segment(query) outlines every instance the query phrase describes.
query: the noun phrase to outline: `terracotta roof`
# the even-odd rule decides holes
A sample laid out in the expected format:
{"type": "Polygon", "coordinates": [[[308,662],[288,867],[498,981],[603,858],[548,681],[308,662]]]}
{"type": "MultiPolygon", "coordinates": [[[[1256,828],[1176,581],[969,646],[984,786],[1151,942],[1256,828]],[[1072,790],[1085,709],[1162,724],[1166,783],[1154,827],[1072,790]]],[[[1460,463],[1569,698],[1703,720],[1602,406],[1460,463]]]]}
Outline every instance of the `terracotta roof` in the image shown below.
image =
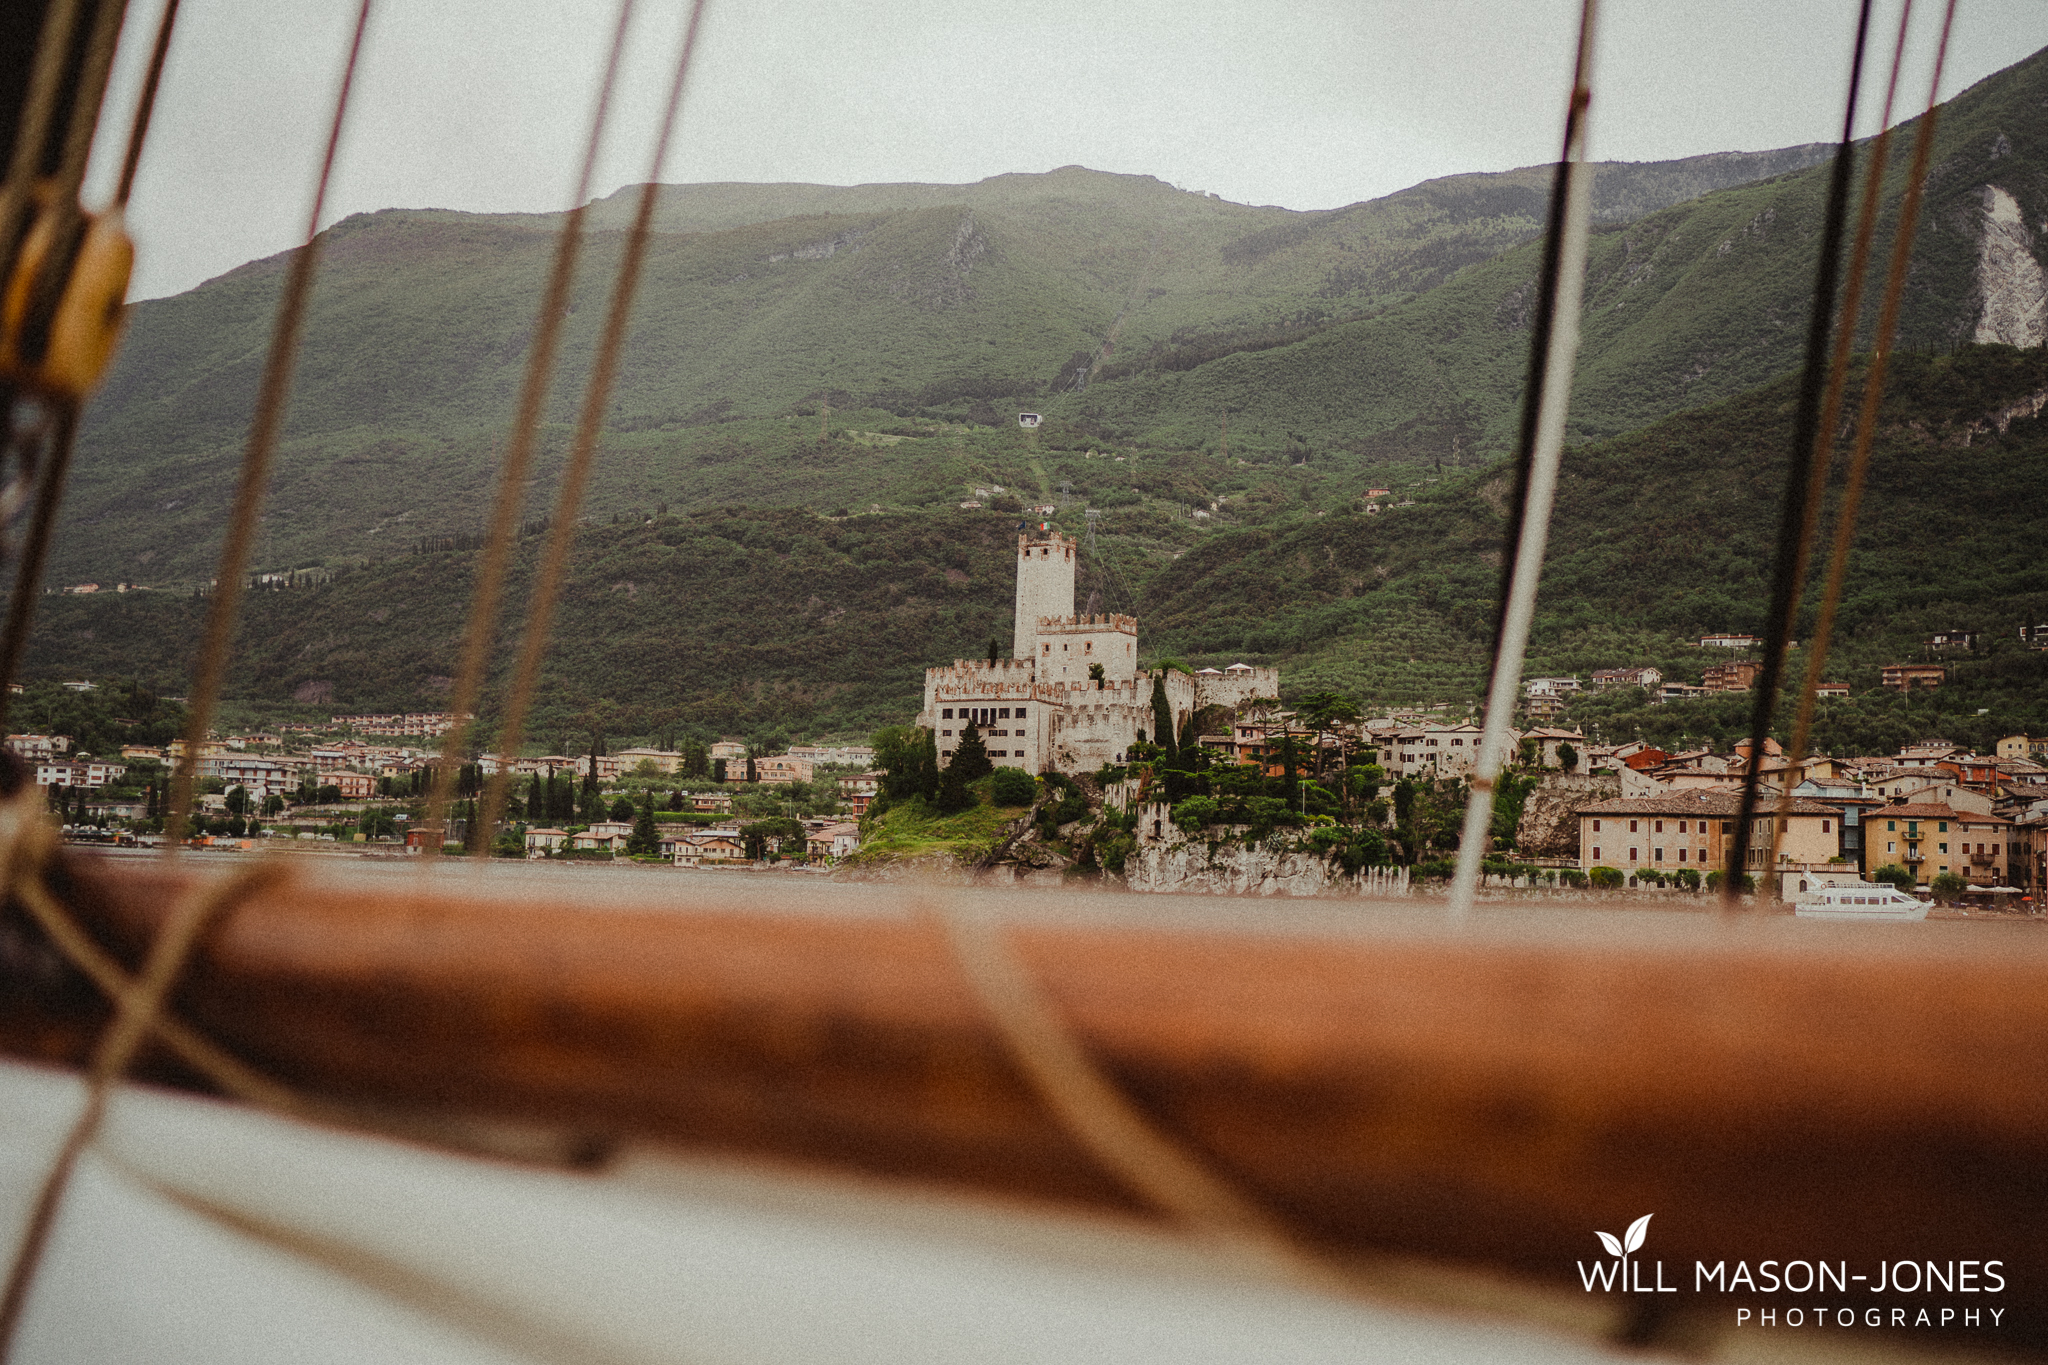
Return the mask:
{"type": "MultiPolygon", "coordinates": [[[[1578,808],[1578,815],[1655,815],[1731,817],[1740,814],[1740,797],[1732,793],[1709,790],[1696,790],[1682,795],[1642,798],[1630,798],[1594,803],[1578,808]]],[[[1841,815],[1841,807],[1806,798],[1798,798],[1793,802],[1791,813],[1797,815],[1841,815]]],[[[1759,803],[1756,815],[1761,816],[1775,813],[1777,806],[1775,798],[1759,803]]]]}
{"type": "Polygon", "coordinates": [[[1880,807],[1868,813],[1867,818],[1930,820],[1953,820],[1970,823],[2011,823],[2006,817],[1956,810],[1944,804],[1928,803],[1910,803],[1880,807]]]}

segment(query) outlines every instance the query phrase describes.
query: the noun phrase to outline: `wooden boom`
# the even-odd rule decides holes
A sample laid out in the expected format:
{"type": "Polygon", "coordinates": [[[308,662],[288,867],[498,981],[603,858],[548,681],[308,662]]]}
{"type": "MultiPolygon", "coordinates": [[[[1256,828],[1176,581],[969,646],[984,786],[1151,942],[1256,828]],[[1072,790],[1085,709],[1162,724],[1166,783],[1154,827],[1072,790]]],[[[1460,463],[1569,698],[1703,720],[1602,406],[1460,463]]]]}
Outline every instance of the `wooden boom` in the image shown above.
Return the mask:
{"type": "MultiPolygon", "coordinates": [[[[1093,1059],[1149,1119],[1313,1247],[1391,1251],[1490,1265],[1580,1288],[1579,1267],[1604,1260],[1594,1233],[1655,1213],[1649,1245],[1632,1259],[1693,1303],[1694,1263],[1828,1260],[1868,1276],[1882,1260],[2001,1262],[1995,1306],[2042,1308],[2048,1255],[2048,941],[2029,927],[1737,924],[1674,914],[1508,912],[1459,934],[1414,908],[1013,895],[1001,899],[1012,948],[1093,1059]]],[[[418,1111],[534,1119],[572,1129],[1131,1211],[1135,1199],[1080,1148],[1030,1088],[921,900],[966,892],[833,887],[812,911],[795,891],[782,907],[706,873],[690,898],[606,907],[501,895],[489,879],[306,879],[245,904],[206,944],[178,992],[177,1013],[248,1061],[305,1094],[418,1111]]],[[[132,964],[183,881],[166,869],[85,864],[70,891],[90,931],[132,964]]],[[[9,1049],[78,1056],[90,1019],[59,1045],[47,1002],[35,1028],[8,1010],[9,1049]]],[[[1876,1302],[1854,1284],[1843,1303],[1876,1302]]],[[[593,879],[560,876],[565,894],[593,879]]]]}

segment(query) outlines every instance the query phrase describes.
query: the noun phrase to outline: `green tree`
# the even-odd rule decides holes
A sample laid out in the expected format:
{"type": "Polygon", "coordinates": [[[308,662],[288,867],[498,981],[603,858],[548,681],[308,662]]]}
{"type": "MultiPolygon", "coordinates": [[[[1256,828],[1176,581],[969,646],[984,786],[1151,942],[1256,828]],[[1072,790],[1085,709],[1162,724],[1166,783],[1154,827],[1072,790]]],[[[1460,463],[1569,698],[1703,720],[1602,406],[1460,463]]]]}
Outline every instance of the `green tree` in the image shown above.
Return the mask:
{"type": "Polygon", "coordinates": [[[1557,749],[1557,755],[1560,769],[1566,772],[1570,772],[1576,769],[1579,758],[1578,752],[1574,746],[1568,742],[1562,742],[1557,749]]]}
{"type": "Polygon", "coordinates": [[[978,728],[971,720],[961,732],[958,746],[947,769],[948,773],[958,772],[962,782],[972,782],[994,771],[994,765],[988,755],[978,728]]]}
{"type": "Polygon", "coordinates": [[[718,783],[723,784],[728,781],[728,760],[722,757],[713,761],[713,780],[718,783]]]}
{"type": "Polygon", "coordinates": [[[1323,774],[1327,754],[1337,746],[1333,742],[1344,727],[1357,722],[1360,714],[1357,705],[1351,698],[1334,691],[1321,691],[1304,698],[1297,708],[1298,715],[1317,735],[1315,771],[1319,779],[1323,774]]]}
{"type": "Polygon", "coordinates": [[[1905,890],[1911,890],[1916,880],[1908,870],[1898,864],[1888,864],[1880,867],[1870,874],[1870,880],[1875,883],[1890,885],[1905,890]]]}
{"type": "Polygon", "coordinates": [[[1088,664],[1087,676],[1095,684],[1096,690],[1104,690],[1106,683],[1104,666],[1099,662],[1088,664]]]}
{"type": "Polygon", "coordinates": [[[1967,887],[1966,881],[1956,873],[1945,871],[1936,875],[1929,884],[1930,891],[1935,899],[1942,904],[1951,904],[1960,896],[1967,887]]]}
{"type": "Polygon", "coordinates": [[[1175,732],[1170,704],[1167,697],[1163,669],[1155,673],[1151,701],[1154,725],[1154,742],[1170,762],[1176,755],[1175,732]]]}
{"type": "Polygon", "coordinates": [[[870,738],[877,767],[884,771],[879,804],[885,805],[922,796],[929,798],[937,794],[939,782],[935,738],[931,731],[917,726],[891,726],[874,732],[870,738]]]}
{"type": "Polygon", "coordinates": [[[225,796],[225,808],[231,815],[240,816],[247,814],[250,804],[250,798],[247,789],[239,784],[228,790],[225,796]]]}
{"type": "Polygon", "coordinates": [[[654,817],[654,805],[652,793],[647,792],[640,807],[634,829],[628,840],[627,851],[631,855],[652,856],[659,852],[660,840],[654,817]]]}
{"type": "Polygon", "coordinates": [[[636,815],[636,806],[629,796],[622,794],[611,803],[608,812],[609,819],[615,822],[632,822],[636,815]]]}
{"type": "Polygon", "coordinates": [[[681,751],[681,769],[684,776],[702,778],[709,772],[708,752],[705,745],[698,740],[690,739],[684,742],[681,751]]]}
{"type": "Polygon", "coordinates": [[[1008,807],[1029,805],[1036,795],[1037,784],[1030,774],[1020,768],[1004,766],[996,770],[991,792],[993,804],[1008,807]]]}

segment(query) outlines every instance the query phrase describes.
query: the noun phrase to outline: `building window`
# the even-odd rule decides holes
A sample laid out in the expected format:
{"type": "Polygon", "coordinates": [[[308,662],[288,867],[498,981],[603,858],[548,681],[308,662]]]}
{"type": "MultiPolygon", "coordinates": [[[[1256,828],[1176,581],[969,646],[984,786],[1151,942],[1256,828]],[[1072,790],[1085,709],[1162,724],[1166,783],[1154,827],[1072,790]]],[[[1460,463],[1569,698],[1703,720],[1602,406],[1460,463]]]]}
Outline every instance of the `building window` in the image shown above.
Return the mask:
{"type": "Polygon", "coordinates": [[[1639,821],[1632,819],[1629,823],[1629,832],[1639,832],[1639,821]]]}
{"type": "Polygon", "coordinates": [[[942,729],[940,733],[942,737],[951,737],[954,732],[950,729],[942,729]]]}
{"type": "Polygon", "coordinates": [[[1938,821],[1938,832],[1948,832],[1948,822],[1944,821],[1938,821]]]}
{"type": "Polygon", "coordinates": [[[1451,741],[1451,745],[1454,747],[1462,747],[1462,739],[1454,737],[1451,741]]]}
{"type": "Polygon", "coordinates": [[[1889,854],[1896,854],[1896,843],[1887,841],[1886,852],[1889,854]]]}
{"type": "Polygon", "coordinates": [[[1598,818],[1592,821],[1592,830],[1598,833],[1601,829],[1601,822],[1598,818]]]}
{"type": "Polygon", "coordinates": [[[1824,818],[1821,822],[1821,833],[1828,833],[1832,832],[1832,827],[1831,820],[1824,818]]]}
{"type": "Polygon", "coordinates": [[[1638,861],[1638,848],[1633,846],[1629,850],[1629,861],[1633,863],[1638,861]]]}
{"type": "Polygon", "coordinates": [[[1009,708],[1000,708],[997,713],[998,719],[1008,719],[1011,713],[1009,708]]]}
{"type": "Polygon", "coordinates": [[[1887,821],[1887,831],[1896,831],[1896,821],[1887,821]]]}
{"type": "Polygon", "coordinates": [[[1599,846],[1594,846],[1591,851],[1592,860],[1597,863],[1601,857],[1601,850],[1599,846]]]}
{"type": "Polygon", "coordinates": [[[1949,850],[1947,842],[1942,842],[1938,844],[1938,853],[1947,854],[1949,850]]]}
{"type": "Polygon", "coordinates": [[[1654,822],[1654,832],[1660,833],[1664,832],[1664,822],[1660,820],[1654,822]]]}
{"type": "Polygon", "coordinates": [[[946,708],[941,711],[941,719],[953,719],[953,710],[950,708],[946,708]]]}
{"type": "Polygon", "coordinates": [[[1025,718],[1026,714],[1026,708],[1022,707],[1017,707],[1014,712],[1014,716],[1019,719],[1025,718]]]}
{"type": "Polygon", "coordinates": [[[1662,847],[1653,849],[1654,857],[1653,861],[1660,862],[1664,861],[1664,851],[1662,847]]]}
{"type": "Polygon", "coordinates": [[[1688,851],[1686,847],[1680,846],[1677,851],[1677,861],[1684,864],[1687,860],[1688,851]]]}
{"type": "Polygon", "coordinates": [[[1050,644],[1046,643],[1043,647],[1043,652],[1049,656],[1050,651],[1050,644]]]}

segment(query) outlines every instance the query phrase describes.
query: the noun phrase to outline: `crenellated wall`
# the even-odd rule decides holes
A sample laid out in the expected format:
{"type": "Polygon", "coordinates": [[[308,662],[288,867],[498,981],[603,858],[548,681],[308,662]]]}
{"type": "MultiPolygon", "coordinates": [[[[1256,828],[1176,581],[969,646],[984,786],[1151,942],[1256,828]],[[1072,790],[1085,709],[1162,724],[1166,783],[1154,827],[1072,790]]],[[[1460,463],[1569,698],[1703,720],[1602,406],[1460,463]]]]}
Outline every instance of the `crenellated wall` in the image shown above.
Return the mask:
{"type": "Polygon", "coordinates": [[[1051,681],[1079,681],[1088,679],[1090,665],[1101,664],[1106,680],[1125,683],[1137,677],[1137,623],[1134,617],[1120,615],[1066,616],[1045,616],[1036,623],[1037,661],[1042,674],[1051,681]]]}
{"type": "Polygon", "coordinates": [[[1270,667],[1256,667],[1245,670],[1198,676],[1196,704],[1201,707],[1216,705],[1236,707],[1254,699],[1278,699],[1280,684],[1279,669],[1270,667]]]}

